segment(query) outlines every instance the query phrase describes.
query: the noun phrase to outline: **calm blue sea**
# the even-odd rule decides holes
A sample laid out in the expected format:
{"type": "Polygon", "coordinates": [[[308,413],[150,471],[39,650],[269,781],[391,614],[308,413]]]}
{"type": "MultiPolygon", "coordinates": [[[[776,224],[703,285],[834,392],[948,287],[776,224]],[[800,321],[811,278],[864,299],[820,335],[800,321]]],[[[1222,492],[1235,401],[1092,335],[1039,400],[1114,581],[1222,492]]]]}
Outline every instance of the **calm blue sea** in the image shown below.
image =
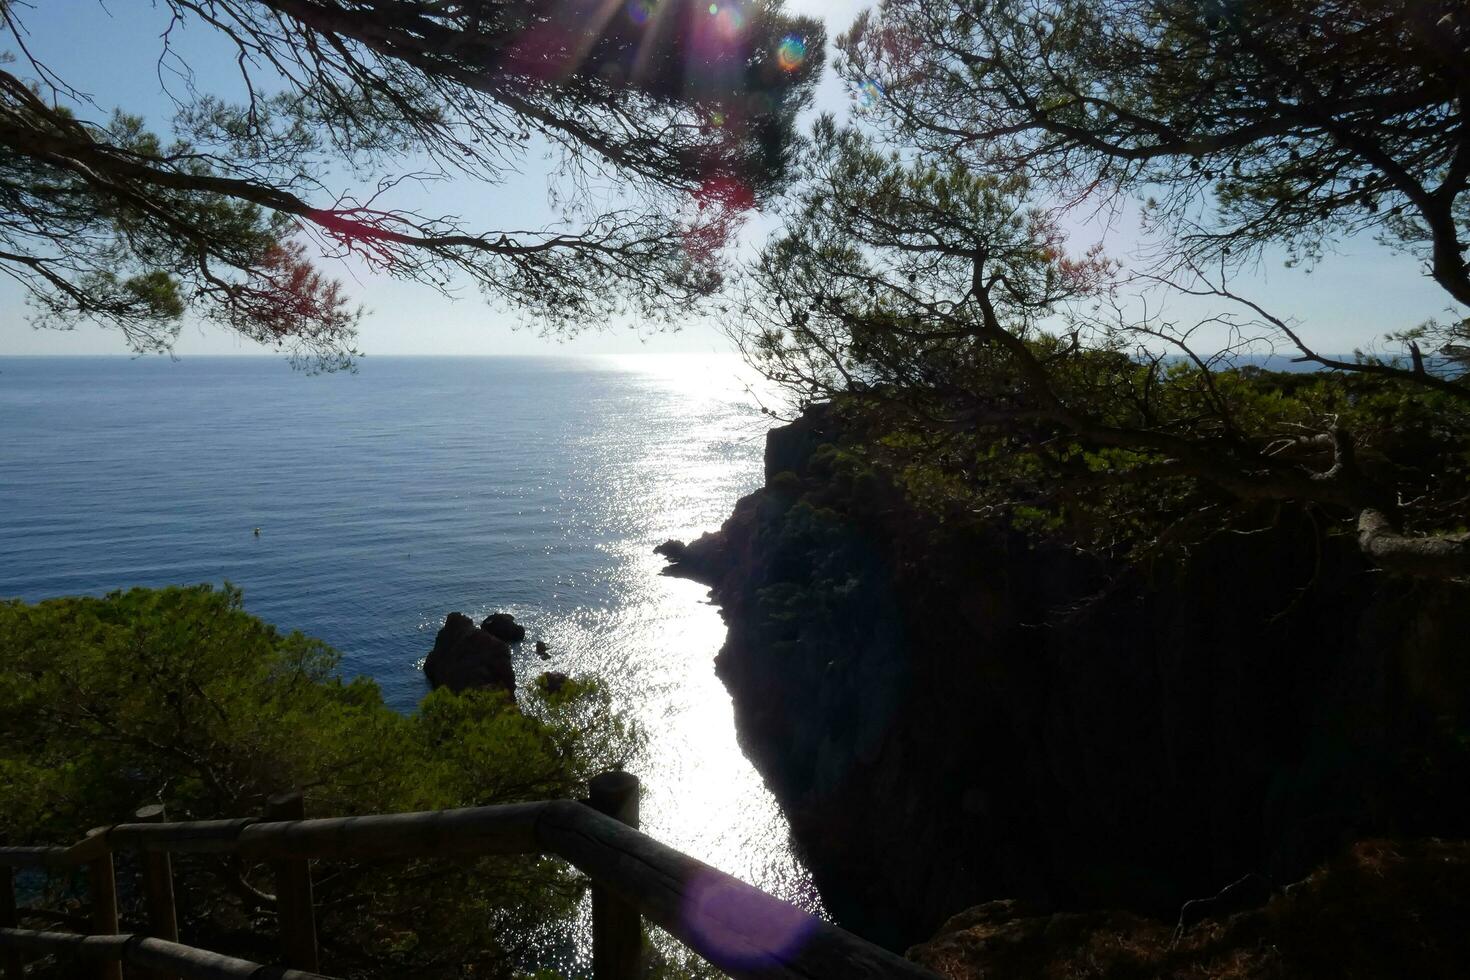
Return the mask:
{"type": "Polygon", "coordinates": [[[0,358],[0,596],[35,599],[129,587],[228,580],[244,588],[247,609],[269,621],[322,638],[343,652],[347,671],[376,677],[391,705],[409,711],[426,690],[419,665],[447,611],[510,611],[556,654],[545,666],[525,644],[518,667],[523,680],[546,668],[601,676],[653,737],[644,768],[644,825],[658,837],[780,896],[813,907],[810,880],[790,854],[784,819],[735,742],[729,699],[712,670],[725,629],[699,585],[660,575],[654,544],[715,528],[760,479],[765,420],[745,388],[738,360],[715,356],[651,355],[601,358],[365,358],[355,375],[307,376],[272,358],[0,358]]]}

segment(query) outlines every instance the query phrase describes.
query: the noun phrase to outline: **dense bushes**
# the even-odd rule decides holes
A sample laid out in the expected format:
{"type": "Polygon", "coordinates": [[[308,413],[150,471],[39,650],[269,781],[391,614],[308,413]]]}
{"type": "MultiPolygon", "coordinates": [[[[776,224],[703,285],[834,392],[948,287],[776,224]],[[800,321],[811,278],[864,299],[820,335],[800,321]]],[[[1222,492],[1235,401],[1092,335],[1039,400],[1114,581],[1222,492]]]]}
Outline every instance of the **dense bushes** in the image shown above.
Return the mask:
{"type": "MultiPolygon", "coordinates": [[[[569,683],[553,694],[534,685],[515,705],[503,693],[431,694],[411,716],[389,710],[371,679],[342,680],[336,651],[299,633],[284,634],[243,611],[239,590],[199,586],[0,605],[0,839],[7,843],[69,843],[93,826],[125,820],[141,803],[164,802],[174,820],[259,814],[268,795],[302,787],[310,816],[441,808],[579,795],[590,774],[623,763],[637,750],[638,735],[611,710],[606,695],[593,684],[569,683]]],[[[316,869],[321,938],[334,974],[391,967],[420,976],[505,974],[524,958],[524,945],[554,943],[578,905],[579,881],[556,861],[495,858],[476,861],[333,865],[316,869]]],[[[265,870],[200,859],[179,867],[183,939],[213,948],[269,958],[273,927],[265,870]]],[[[64,902],[70,883],[52,880],[39,898],[64,902]]],[[[125,864],[119,869],[125,905],[131,893],[125,864]]]]}

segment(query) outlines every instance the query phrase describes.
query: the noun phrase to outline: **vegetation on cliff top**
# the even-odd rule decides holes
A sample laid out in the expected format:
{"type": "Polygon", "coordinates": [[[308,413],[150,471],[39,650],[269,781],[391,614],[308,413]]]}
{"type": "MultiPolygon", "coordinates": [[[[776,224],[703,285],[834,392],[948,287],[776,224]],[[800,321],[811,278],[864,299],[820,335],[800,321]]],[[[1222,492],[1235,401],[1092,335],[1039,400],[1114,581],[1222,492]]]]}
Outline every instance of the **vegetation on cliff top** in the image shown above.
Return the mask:
{"type": "Polygon", "coordinates": [[[889,0],[840,39],[840,72],[863,97],[862,126],[817,121],[785,223],[753,265],[740,338],[750,356],[799,400],[833,399],[870,417],[887,436],[878,451],[918,493],[1068,535],[1088,549],[1131,555],[1185,547],[1223,529],[1254,530],[1285,504],[1308,505],[1326,527],[1353,532],[1373,562],[1407,574],[1443,578],[1470,576],[1470,357],[1470,320],[1383,327],[1392,353],[1340,359],[1309,347],[1292,321],[1237,292],[1231,274],[1275,245],[1293,262],[1319,260],[1340,235],[1370,233],[1417,255],[1451,306],[1470,303],[1470,132],[1466,112],[1470,25],[1459,5],[1321,0],[1203,4],[1165,0],[1030,3],[1025,0],[889,0]],[[1096,248],[1069,255],[1063,228],[1076,214],[1128,203],[1145,214],[1156,254],[1126,271],[1096,248]],[[1251,356],[1283,352],[1331,372],[1296,378],[1260,371],[1251,356]],[[1195,322],[1179,322],[1150,312],[1171,295],[1211,305],[1195,322]]]}
{"type": "MultiPolygon", "coordinates": [[[[587,777],[628,761],[640,742],[595,685],[570,682],[552,693],[532,685],[515,705],[501,692],[433,693],[409,716],[389,710],[372,680],[337,676],[338,653],[298,632],[284,634],[243,611],[239,590],[199,586],[0,605],[0,839],[9,844],[70,843],[95,826],[125,821],[140,804],[163,802],[174,820],[258,815],[270,795],[301,787],[312,817],[432,809],[584,795],[587,777]]],[[[559,861],[495,857],[471,861],[333,862],[317,868],[315,885],[322,944],[336,974],[396,972],[420,976],[507,975],[533,943],[551,941],[572,922],[581,893],[580,879],[559,861]]],[[[178,876],[182,941],[270,961],[270,876],[264,869],[200,856],[182,860],[178,876]]],[[[58,878],[44,885],[52,926],[76,883],[58,878]]]]}

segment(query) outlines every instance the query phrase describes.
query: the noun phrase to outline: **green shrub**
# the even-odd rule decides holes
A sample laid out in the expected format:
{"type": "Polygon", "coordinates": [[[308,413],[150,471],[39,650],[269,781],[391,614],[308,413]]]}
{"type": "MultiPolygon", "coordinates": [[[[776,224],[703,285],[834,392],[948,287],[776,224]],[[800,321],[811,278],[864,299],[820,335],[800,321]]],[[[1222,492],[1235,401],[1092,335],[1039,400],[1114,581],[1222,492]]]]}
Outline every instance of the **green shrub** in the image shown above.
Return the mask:
{"type": "MultiPolygon", "coordinates": [[[[0,843],[69,843],[94,826],[125,821],[141,803],[163,802],[172,820],[257,815],[273,793],[301,787],[311,816],[445,808],[582,795],[589,775],[627,762],[639,747],[638,734],[611,709],[606,694],[593,683],[569,683],[553,694],[534,684],[517,705],[501,692],[432,693],[411,716],[388,709],[371,679],[338,677],[339,655],[319,640],[280,631],[243,611],[239,589],[199,586],[50,600],[40,603],[0,602],[0,843]]],[[[525,959],[524,946],[574,929],[581,883],[562,863],[529,857],[324,864],[315,871],[319,926],[326,958],[338,975],[394,968],[418,976],[503,975],[525,959]]],[[[274,918],[250,890],[269,891],[266,871],[203,857],[179,862],[180,912],[185,942],[269,959],[274,918]]],[[[125,864],[119,871],[124,899],[130,894],[125,864]]]]}

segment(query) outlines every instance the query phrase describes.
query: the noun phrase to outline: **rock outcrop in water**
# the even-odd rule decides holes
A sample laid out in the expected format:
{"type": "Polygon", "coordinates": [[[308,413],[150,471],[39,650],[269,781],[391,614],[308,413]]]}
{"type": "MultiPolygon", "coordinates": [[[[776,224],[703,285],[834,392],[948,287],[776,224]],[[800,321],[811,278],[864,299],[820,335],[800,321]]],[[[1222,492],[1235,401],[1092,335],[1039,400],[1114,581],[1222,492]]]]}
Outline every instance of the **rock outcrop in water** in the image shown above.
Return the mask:
{"type": "Polygon", "coordinates": [[[1352,840],[1368,835],[1462,835],[1470,830],[1470,773],[1463,735],[1470,730],[1470,605],[1462,588],[1397,582],[1368,567],[1350,539],[1322,535],[1309,515],[1285,510],[1267,533],[1217,536],[1181,565],[1100,593],[1119,570],[1011,530],[915,513],[888,484],[844,460],[837,424],[818,410],[767,437],[766,488],[741,500],[721,531],[671,551],[675,569],[709,584],[730,628],[716,668],[733,696],[740,739],[790,819],[793,836],[837,922],[896,949],[924,939],[955,911],[993,899],[1020,899],[1052,909],[1124,908],[1174,919],[1181,905],[1255,872],[1277,883],[1295,880],[1352,840]]]}
{"type": "Polygon", "coordinates": [[[457,693],[474,688],[491,688],[504,690],[514,699],[516,682],[510,647],[506,641],[479,627],[468,617],[458,612],[451,612],[436,636],[434,645],[424,662],[424,672],[432,688],[446,687],[457,693]]]}
{"type": "Polygon", "coordinates": [[[514,616],[507,613],[493,613],[484,619],[479,628],[508,644],[523,642],[527,634],[525,627],[515,622],[514,616]]]}

